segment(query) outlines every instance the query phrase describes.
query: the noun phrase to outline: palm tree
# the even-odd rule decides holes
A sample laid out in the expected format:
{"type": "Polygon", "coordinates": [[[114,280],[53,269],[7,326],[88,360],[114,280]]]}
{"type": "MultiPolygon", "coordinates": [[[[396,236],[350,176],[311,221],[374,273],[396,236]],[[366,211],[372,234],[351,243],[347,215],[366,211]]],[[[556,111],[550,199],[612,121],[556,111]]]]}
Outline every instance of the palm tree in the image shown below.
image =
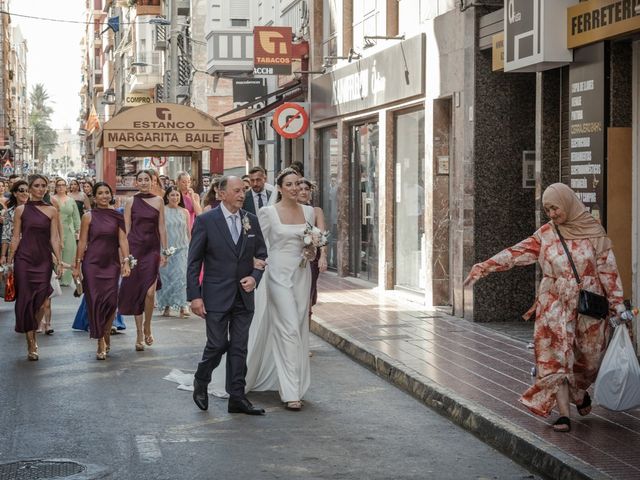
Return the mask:
{"type": "Polygon", "coordinates": [[[34,137],[33,153],[34,157],[42,161],[46,158],[48,154],[52,153],[57,145],[57,133],[53,130],[49,124],[53,110],[48,104],[50,98],[43,84],[36,84],[32,89],[30,96],[31,106],[30,121],[30,125],[34,132],[33,139],[34,137]]]}

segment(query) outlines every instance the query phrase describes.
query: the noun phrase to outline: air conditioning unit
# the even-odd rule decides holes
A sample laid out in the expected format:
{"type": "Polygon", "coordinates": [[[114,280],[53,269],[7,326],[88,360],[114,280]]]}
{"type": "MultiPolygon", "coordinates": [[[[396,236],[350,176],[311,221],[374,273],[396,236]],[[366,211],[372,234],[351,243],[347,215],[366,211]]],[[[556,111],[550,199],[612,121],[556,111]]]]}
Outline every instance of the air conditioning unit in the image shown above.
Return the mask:
{"type": "Polygon", "coordinates": [[[177,0],[177,12],[178,16],[190,16],[190,1],[188,0],[177,0]]]}

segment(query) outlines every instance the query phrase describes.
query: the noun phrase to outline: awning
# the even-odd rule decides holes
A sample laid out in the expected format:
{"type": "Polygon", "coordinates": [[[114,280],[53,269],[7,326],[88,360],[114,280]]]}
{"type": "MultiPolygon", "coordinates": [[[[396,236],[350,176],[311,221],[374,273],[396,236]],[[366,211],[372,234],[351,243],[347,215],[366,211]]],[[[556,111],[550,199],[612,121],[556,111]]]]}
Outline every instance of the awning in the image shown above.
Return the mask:
{"type": "Polygon", "coordinates": [[[102,133],[102,147],[131,151],[174,151],[178,152],[199,151],[223,148],[224,127],[218,120],[195,108],[179,104],[165,103],[153,103],[131,108],[121,112],[105,123],[102,133]]]}
{"type": "Polygon", "coordinates": [[[294,99],[304,93],[304,87],[301,79],[296,79],[277,90],[267,94],[239,107],[235,108],[216,117],[218,119],[225,116],[245,110],[256,104],[262,103],[266,103],[269,98],[276,97],[276,101],[263,107],[262,109],[254,111],[244,116],[220,122],[225,126],[228,126],[243,122],[254,118],[262,116],[276,108],[285,102],[294,99]]]}

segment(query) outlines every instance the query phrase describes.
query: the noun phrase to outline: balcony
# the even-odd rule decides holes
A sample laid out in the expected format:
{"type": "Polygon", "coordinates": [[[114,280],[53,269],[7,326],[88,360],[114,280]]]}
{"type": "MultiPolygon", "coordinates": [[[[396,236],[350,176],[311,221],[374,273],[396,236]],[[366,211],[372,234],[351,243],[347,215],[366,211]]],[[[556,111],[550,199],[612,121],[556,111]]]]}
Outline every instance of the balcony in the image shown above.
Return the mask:
{"type": "Polygon", "coordinates": [[[246,28],[234,28],[236,29],[223,31],[218,30],[209,32],[206,37],[207,43],[207,72],[210,74],[235,74],[253,71],[253,33],[252,29],[246,28]]]}
{"type": "Polygon", "coordinates": [[[136,15],[140,16],[143,15],[150,15],[157,16],[162,15],[162,7],[161,0],[137,0],[135,7],[136,9],[136,15]]]}
{"type": "Polygon", "coordinates": [[[159,66],[131,66],[131,73],[128,79],[128,89],[129,93],[147,91],[155,88],[157,84],[163,81],[159,66]]]}

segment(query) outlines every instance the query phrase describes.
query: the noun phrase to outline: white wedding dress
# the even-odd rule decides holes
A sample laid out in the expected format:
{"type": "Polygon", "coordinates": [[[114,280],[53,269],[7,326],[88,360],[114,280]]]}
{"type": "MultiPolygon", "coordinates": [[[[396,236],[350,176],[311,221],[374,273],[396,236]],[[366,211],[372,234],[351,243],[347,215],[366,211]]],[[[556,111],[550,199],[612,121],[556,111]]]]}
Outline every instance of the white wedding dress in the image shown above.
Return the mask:
{"type": "MultiPolygon", "coordinates": [[[[282,224],[275,205],[260,208],[258,218],[268,249],[268,264],[255,295],[255,310],[249,334],[246,382],[246,391],[279,391],[283,402],[301,400],[310,384],[309,337],[308,316],[310,297],[311,274],[309,264],[301,268],[304,224],[294,225],[282,224]]],[[[209,386],[209,394],[225,397],[225,355],[213,373],[212,382],[209,386]]],[[[302,205],[306,222],[315,225],[314,208],[302,205]]]]}

